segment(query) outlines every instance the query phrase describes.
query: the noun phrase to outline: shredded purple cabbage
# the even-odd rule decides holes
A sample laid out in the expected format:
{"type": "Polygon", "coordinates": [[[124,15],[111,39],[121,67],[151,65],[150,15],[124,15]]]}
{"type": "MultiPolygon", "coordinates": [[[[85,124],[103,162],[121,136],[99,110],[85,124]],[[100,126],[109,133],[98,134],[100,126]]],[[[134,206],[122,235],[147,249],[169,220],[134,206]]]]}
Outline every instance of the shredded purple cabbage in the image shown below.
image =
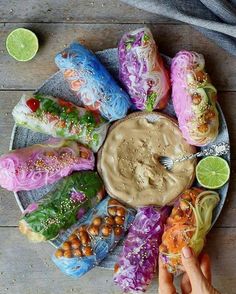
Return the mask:
{"type": "Polygon", "coordinates": [[[159,247],[164,228],[164,223],[168,216],[170,211],[169,207],[164,207],[159,211],[156,207],[144,207],[139,209],[134,221],[129,230],[129,232],[124,244],[122,252],[118,262],[115,266],[114,283],[121,287],[124,292],[130,292],[145,291],[150,283],[156,271],[159,251],[159,247]]]}

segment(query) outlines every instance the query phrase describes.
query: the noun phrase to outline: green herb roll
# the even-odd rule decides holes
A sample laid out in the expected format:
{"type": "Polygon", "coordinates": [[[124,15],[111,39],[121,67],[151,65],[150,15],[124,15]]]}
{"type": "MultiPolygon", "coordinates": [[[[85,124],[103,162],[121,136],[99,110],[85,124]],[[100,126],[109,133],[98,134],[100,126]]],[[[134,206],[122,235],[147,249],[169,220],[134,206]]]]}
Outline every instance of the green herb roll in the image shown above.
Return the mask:
{"type": "Polygon", "coordinates": [[[84,215],[86,211],[94,206],[103,198],[104,192],[104,187],[100,178],[96,172],[88,171],[75,173],[63,179],[43,198],[37,203],[30,204],[25,211],[24,214],[19,223],[19,228],[22,234],[26,235],[28,239],[34,242],[38,242],[55,239],[61,230],[69,227],[84,215]]]}
{"type": "Polygon", "coordinates": [[[13,110],[12,114],[16,123],[37,132],[45,133],[54,137],[61,137],[79,141],[81,143],[87,145],[96,153],[104,141],[109,124],[97,113],[75,105],[71,102],[49,96],[46,96],[39,94],[29,96],[23,95],[18,103],[13,110]]]}

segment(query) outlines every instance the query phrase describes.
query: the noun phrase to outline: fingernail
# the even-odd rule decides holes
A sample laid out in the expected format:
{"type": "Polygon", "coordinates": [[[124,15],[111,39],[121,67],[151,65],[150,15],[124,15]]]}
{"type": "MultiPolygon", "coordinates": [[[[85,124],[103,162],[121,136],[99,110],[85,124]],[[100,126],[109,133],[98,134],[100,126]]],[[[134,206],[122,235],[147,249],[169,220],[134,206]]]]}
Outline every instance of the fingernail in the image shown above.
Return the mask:
{"type": "Polygon", "coordinates": [[[183,247],[182,250],[182,251],[184,258],[190,258],[192,256],[192,252],[191,248],[187,247],[183,247]]]}

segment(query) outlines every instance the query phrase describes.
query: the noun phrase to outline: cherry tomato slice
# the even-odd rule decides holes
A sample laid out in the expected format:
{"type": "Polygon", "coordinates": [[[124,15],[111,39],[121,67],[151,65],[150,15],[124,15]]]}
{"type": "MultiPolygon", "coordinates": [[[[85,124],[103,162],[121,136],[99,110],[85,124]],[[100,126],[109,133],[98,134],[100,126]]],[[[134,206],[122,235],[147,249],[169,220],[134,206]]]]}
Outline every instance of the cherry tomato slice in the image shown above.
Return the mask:
{"type": "Polygon", "coordinates": [[[40,104],[39,100],[38,100],[34,98],[30,98],[30,99],[26,101],[27,106],[34,112],[37,112],[35,111],[39,108],[40,104]]]}

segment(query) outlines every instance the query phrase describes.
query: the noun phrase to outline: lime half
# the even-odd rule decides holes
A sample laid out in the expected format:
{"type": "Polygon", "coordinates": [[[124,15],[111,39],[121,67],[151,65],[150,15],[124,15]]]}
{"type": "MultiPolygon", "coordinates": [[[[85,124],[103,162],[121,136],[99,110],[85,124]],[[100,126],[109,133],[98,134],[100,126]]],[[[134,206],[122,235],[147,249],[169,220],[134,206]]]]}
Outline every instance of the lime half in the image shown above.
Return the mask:
{"type": "Polygon", "coordinates": [[[28,61],[32,59],[36,54],[39,46],[37,36],[31,31],[27,29],[23,28],[18,28],[11,32],[8,36],[6,42],[6,47],[9,54],[18,61],[28,61]]]}
{"type": "Polygon", "coordinates": [[[229,179],[230,173],[230,169],[228,164],[227,161],[220,157],[214,156],[208,156],[198,162],[196,169],[196,176],[198,181],[203,187],[211,189],[216,189],[222,187],[229,179]]]}

